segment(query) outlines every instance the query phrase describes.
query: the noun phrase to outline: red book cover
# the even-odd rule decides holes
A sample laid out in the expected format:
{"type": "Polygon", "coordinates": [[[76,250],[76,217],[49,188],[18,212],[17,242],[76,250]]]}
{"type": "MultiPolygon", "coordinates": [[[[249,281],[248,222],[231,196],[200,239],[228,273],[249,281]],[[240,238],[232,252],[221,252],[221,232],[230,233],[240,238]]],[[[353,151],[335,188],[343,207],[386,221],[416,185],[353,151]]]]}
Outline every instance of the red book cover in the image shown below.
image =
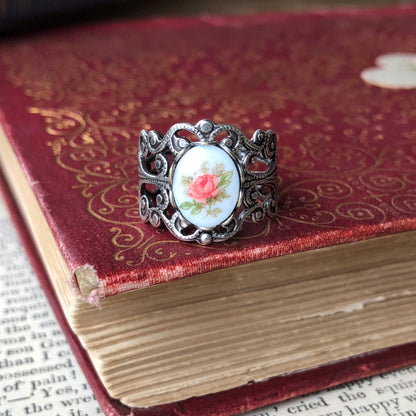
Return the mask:
{"type": "MultiPolygon", "coordinates": [[[[127,22],[63,29],[4,41],[0,48],[0,121],[29,181],[71,272],[93,266],[100,284],[89,300],[97,304],[104,297],[201,273],[283,255],[416,229],[416,137],[415,90],[408,87],[400,89],[368,85],[359,75],[366,69],[374,67],[377,57],[389,53],[416,53],[416,8],[368,11],[199,18],[127,22]],[[141,222],[138,207],[137,146],[141,128],[166,132],[172,124],[182,121],[194,123],[203,118],[238,126],[249,136],[258,128],[275,130],[279,136],[279,216],[256,224],[247,222],[233,239],[207,248],[178,241],[167,231],[141,222]]],[[[156,408],[132,410],[132,414],[231,414],[415,361],[415,345],[411,344],[306,372],[276,378],[205,397],[156,408]]],[[[74,347],[108,414],[129,414],[130,410],[108,397],[74,336],[74,347]]],[[[61,323],[65,320],[57,308],[61,323]]]]}
{"type": "Polygon", "coordinates": [[[377,57],[388,52],[415,52],[415,11],[410,9],[393,12],[368,12],[361,15],[277,15],[250,17],[205,18],[118,23],[58,31],[3,42],[1,50],[1,121],[30,181],[71,271],[86,265],[93,265],[100,281],[100,296],[110,296],[128,289],[138,288],[256,260],[408,230],[416,229],[414,134],[414,90],[392,90],[366,85],[359,76],[362,70],[374,66],[377,57]],[[237,125],[248,135],[258,128],[274,128],[279,136],[279,214],[277,218],[253,225],[247,224],[233,240],[207,248],[180,243],[167,231],[154,229],[140,220],[138,209],[137,150],[139,132],[143,128],[166,132],[171,125],[180,121],[195,122],[202,118],[237,125]]]}

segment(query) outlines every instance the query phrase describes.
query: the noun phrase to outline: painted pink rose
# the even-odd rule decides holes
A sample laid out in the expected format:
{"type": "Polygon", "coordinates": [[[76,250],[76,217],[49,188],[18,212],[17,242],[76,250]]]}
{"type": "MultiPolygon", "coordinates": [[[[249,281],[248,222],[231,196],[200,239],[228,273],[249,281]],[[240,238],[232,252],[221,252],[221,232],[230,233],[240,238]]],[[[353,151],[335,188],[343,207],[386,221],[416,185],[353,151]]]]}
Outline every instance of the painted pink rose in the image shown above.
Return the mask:
{"type": "Polygon", "coordinates": [[[218,195],[221,189],[216,189],[220,179],[215,176],[210,174],[204,174],[195,178],[189,186],[188,191],[190,197],[203,204],[207,204],[206,203],[207,198],[213,198],[218,195]]]}

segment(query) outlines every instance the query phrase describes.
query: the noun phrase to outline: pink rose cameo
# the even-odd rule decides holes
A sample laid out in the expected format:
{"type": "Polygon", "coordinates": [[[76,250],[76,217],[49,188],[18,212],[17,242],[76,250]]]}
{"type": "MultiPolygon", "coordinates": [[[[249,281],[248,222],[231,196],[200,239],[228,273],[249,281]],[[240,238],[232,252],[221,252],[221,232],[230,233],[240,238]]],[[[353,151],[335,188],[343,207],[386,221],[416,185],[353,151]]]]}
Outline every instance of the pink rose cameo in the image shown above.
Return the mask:
{"type": "Polygon", "coordinates": [[[188,193],[190,197],[201,203],[205,205],[208,198],[213,198],[217,196],[221,190],[217,187],[220,181],[218,177],[210,174],[204,174],[195,178],[188,188],[188,193]]]}
{"type": "Polygon", "coordinates": [[[182,176],[182,184],[184,187],[184,193],[192,199],[191,201],[185,201],[180,204],[179,208],[186,211],[189,210],[191,215],[198,215],[205,212],[205,216],[209,216],[216,217],[223,212],[219,205],[217,204],[230,197],[226,190],[232,181],[233,171],[226,171],[223,163],[216,163],[210,170],[208,162],[203,161],[199,170],[194,176],[182,176]]]}

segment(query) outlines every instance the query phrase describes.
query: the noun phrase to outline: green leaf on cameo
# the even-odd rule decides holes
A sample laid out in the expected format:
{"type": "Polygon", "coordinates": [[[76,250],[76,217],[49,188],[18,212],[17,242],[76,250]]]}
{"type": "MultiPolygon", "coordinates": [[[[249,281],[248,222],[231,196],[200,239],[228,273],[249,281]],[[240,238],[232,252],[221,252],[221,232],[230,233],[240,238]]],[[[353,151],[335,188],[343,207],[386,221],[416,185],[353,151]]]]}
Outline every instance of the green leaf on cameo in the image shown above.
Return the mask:
{"type": "Polygon", "coordinates": [[[219,188],[224,188],[228,187],[231,183],[231,179],[233,175],[233,171],[229,171],[227,172],[221,176],[220,180],[217,186],[219,188]]]}
{"type": "Polygon", "coordinates": [[[183,210],[187,210],[191,209],[194,205],[194,204],[188,201],[186,201],[182,203],[179,207],[179,208],[183,210]]]}
{"type": "Polygon", "coordinates": [[[196,207],[195,205],[191,211],[192,216],[193,215],[197,215],[201,212],[202,208],[201,206],[196,205],[196,207]]]}

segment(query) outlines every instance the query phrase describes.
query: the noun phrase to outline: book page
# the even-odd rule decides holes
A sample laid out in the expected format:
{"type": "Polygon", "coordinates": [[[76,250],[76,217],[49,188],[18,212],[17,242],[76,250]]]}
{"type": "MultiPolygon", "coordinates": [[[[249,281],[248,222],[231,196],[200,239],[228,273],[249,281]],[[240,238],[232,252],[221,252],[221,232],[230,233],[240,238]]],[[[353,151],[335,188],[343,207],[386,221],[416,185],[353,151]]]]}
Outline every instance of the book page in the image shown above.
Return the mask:
{"type": "MultiPolygon", "coordinates": [[[[72,353],[33,272],[2,200],[0,198],[0,416],[40,415],[45,416],[94,416],[103,414],[72,353]]],[[[373,377],[355,381],[336,387],[266,407],[246,414],[248,416],[416,416],[416,365],[373,377]]]]}
{"type": "Polygon", "coordinates": [[[32,269],[2,200],[0,195],[0,416],[20,416],[29,415],[52,416],[90,416],[103,414],[60,328],[32,269]]]}

